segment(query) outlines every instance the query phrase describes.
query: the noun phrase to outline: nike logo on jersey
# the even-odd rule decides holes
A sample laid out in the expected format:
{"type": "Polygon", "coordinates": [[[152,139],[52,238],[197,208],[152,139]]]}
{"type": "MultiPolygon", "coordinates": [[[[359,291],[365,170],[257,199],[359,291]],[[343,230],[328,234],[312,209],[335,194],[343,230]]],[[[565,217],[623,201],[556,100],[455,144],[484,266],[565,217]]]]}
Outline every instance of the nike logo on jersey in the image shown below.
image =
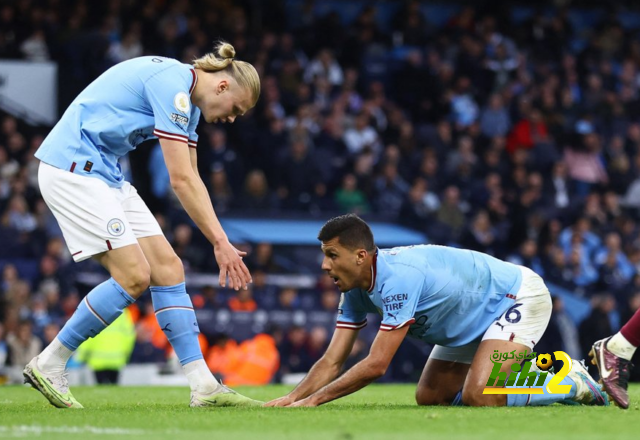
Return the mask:
{"type": "Polygon", "coordinates": [[[172,332],[171,328],[170,330],[169,327],[170,323],[167,323],[161,330],[165,332],[172,332]]]}

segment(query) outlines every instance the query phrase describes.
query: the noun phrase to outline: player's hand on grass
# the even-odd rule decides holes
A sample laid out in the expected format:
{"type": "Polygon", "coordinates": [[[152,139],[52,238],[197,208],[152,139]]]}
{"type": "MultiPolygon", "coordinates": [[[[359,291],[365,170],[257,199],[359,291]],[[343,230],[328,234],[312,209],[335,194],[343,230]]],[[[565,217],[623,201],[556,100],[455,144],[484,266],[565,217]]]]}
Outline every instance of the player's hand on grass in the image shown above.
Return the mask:
{"type": "Polygon", "coordinates": [[[305,399],[300,400],[289,405],[288,407],[314,407],[318,406],[313,400],[309,398],[305,398],[305,399]]]}
{"type": "Polygon", "coordinates": [[[284,396],[279,398],[272,400],[268,402],[263,405],[265,407],[286,407],[294,403],[295,399],[289,396],[284,396]]]}
{"type": "Polygon", "coordinates": [[[229,281],[229,287],[237,291],[241,288],[246,289],[248,283],[252,282],[251,276],[249,270],[241,259],[248,254],[239,250],[232,246],[227,240],[218,244],[214,248],[214,254],[218,265],[220,269],[219,280],[220,287],[226,287],[227,277],[229,281]]]}

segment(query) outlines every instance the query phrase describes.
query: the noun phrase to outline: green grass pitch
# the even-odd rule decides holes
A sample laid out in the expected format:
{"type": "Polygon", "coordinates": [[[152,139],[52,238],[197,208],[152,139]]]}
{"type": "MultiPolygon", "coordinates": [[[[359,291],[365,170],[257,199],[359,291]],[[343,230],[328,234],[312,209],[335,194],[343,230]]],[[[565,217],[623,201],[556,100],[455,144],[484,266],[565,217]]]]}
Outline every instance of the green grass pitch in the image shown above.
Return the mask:
{"type": "MultiPolygon", "coordinates": [[[[473,408],[417,407],[413,401],[414,385],[372,385],[351,396],[317,408],[284,409],[280,408],[221,409],[201,408],[188,408],[189,393],[187,388],[159,387],[74,387],[74,395],[85,406],[85,410],[61,410],[51,407],[40,394],[26,387],[0,387],[0,438],[81,439],[225,439],[233,440],[250,439],[394,440],[399,439],[537,439],[640,439],[640,385],[631,386],[631,407],[626,412],[615,407],[564,406],[515,408],[473,408]]],[[[239,391],[251,397],[266,400],[281,396],[291,388],[283,386],[239,387],[239,391]]]]}

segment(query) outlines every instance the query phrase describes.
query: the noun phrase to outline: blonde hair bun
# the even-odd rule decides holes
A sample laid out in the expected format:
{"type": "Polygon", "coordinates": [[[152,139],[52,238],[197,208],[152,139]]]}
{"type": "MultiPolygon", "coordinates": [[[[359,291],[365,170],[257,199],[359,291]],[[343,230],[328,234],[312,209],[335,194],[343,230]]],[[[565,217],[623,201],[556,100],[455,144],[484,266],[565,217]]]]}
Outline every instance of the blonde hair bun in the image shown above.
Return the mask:
{"type": "Polygon", "coordinates": [[[216,52],[218,53],[218,55],[224,59],[230,59],[234,58],[236,54],[235,49],[231,44],[224,42],[220,42],[222,43],[218,44],[216,52]]]}
{"type": "Polygon", "coordinates": [[[254,106],[257,101],[260,94],[261,87],[259,75],[254,66],[247,62],[235,59],[236,52],[234,46],[221,40],[214,48],[213,52],[207,54],[193,61],[193,66],[206,72],[217,72],[224,71],[234,78],[241,87],[245,88],[251,92],[254,106]]]}

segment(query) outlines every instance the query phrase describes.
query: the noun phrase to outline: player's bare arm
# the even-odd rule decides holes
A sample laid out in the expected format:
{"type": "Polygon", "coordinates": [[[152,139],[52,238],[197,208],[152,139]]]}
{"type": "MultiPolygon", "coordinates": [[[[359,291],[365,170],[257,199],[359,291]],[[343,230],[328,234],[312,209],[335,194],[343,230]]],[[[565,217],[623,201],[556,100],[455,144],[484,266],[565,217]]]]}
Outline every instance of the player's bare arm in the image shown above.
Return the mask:
{"type": "Polygon", "coordinates": [[[303,400],[298,401],[288,406],[295,407],[300,406],[315,407],[355,392],[363,388],[384,375],[392,359],[406,335],[410,327],[406,326],[395,330],[378,332],[368,356],[349,370],[342,376],[303,400]]]}
{"type": "Polygon", "coordinates": [[[309,372],[296,388],[286,395],[280,398],[272,400],[265,405],[270,407],[281,406],[288,406],[295,402],[303,399],[312,394],[332,381],[338,376],[347,358],[352,350],[360,330],[343,329],[337,328],[334,333],[329,346],[326,352],[313,366],[309,372]]]}
{"type": "Polygon", "coordinates": [[[195,153],[182,142],[165,139],[161,139],[160,142],[169,174],[172,187],[180,202],[194,222],[213,246],[217,261],[220,268],[220,285],[224,287],[226,283],[226,277],[229,276],[230,287],[236,290],[246,286],[251,280],[250,274],[237,250],[230,243],[213,209],[208,192],[198,174],[194,170],[193,163],[195,153]]]}

